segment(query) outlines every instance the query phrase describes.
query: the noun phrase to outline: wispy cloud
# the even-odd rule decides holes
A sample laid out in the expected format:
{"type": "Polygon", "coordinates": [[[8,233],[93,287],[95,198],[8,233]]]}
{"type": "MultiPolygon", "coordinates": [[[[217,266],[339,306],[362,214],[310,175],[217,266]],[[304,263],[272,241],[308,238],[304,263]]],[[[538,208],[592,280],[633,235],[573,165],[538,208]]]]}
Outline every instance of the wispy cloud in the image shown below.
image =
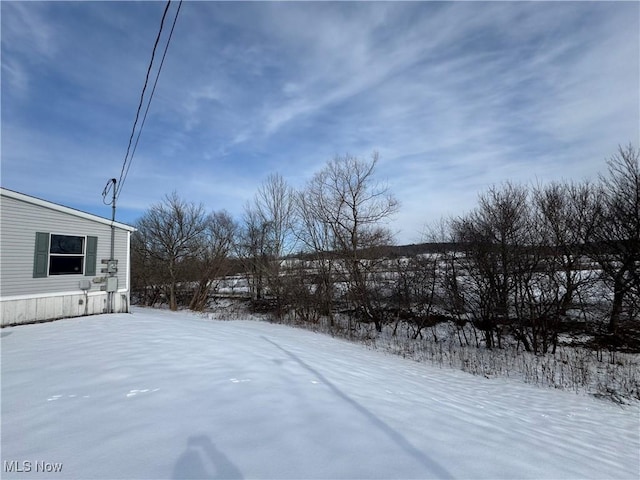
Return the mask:
{"type": "MultiPolygon", "coordinates": [[[[188,199],[238,214],[266,175],[277,170],[299,187],[332,156],[348,153],[365,157],[375,150],[381,154],[380,172],[403,204],[394,227],[401,242],[417,241],[427,222],[471,208],[480,190],[508,179],[523,181],[594,177],[620,143],[640,143],[640,5],[636,3],[458,2],[185,2],[121,202],[130,222],[149,205],[174,189],[188,199]]],[[[162,8],[153,2],[22,3],[2,1],[2,185],[73,204],[75,185],[82,183],[77,199],[90,205],[91,189],[100,190],[105,180],[118,175],[162,8]],[[33,167],[47,172],[46,181],[34,178],[33,167]]]]}

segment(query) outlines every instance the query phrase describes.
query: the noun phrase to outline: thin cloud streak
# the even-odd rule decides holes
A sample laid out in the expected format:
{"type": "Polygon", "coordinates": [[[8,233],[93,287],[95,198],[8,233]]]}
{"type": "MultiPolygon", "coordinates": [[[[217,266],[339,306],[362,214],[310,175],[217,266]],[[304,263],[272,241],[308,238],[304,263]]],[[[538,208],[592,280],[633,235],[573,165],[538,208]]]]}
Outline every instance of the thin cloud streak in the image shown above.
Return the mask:
{"type": "MultiPolygon", "coordinates": [[[[472,208],[479,192],[495,183],[511,180],[523,182],[594,178],[619,144],[640,143],[640,5],[636,3],[331,2],[327,3],[186,2],[183,8],[126,187],[121,197],[123,221],[133,222],[147,207],[175,189],[185,199],[237,215],[268,174],[278,171],[297,188],[336,154],[369,157],[374,150],[380,153],[380,174],[401,201],[401,211],[392,225],[401,243],[420,241],[425,224],[472,208]]],[[[66,203],[88,205],[100,213],[103,182],[119,172],[151,48],[162,10],[157,3],[2,3],[2,186],[66,203]]]]}

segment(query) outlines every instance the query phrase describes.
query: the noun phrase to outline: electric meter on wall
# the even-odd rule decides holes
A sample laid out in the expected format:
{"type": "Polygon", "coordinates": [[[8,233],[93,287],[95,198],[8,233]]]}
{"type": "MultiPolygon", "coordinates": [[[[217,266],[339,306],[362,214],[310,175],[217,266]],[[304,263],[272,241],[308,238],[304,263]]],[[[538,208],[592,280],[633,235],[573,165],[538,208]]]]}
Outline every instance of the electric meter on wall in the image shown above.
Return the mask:
{"type": "Polygon", "coordinates": [[[114,274],[118,272],[117,265],[118,261],[116,260],[109,260],[107,264],[107,273],[112,274],[114,274]]]}

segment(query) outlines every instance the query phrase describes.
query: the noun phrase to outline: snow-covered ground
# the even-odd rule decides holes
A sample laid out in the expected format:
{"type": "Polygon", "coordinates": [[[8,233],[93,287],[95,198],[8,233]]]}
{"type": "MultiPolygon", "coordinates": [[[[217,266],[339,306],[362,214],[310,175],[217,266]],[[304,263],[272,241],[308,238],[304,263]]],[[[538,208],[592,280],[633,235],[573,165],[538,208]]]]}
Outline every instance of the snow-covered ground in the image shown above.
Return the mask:
{"type": "Polygon", "coordinates": [[[301,478],[637,478],[640,474],[640,412],[637,405],[623,406],[573,393],[542,389],[505,379],[488,379],[416,363],[323,335],[256,321],[217,321],[186,313],[136,309],[133,314],[104,315],[2,329],[2,478],[301,478]],[[58,463],[63,471],[52,473],[58,463]]]}

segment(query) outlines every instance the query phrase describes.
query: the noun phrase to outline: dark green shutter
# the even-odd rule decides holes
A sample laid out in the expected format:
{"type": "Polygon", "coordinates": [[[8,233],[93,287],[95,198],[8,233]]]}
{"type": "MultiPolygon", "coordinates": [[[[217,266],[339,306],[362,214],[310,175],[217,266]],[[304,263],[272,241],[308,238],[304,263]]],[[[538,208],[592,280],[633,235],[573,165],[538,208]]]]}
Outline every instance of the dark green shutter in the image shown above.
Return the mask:
{"type": "Polygon", "coordinates": [[[96,276],[97,254],[97,249],[98,237],[88,236],[87,239],[86,251],[86,255],[85,276],[96,276]]]}
{"type": "Polygon", "coordinates": [[[48,271],[49,240],[49,233],[37,232],[36,233],[33,277],[38,278],[47,277],[48,271]]]}

